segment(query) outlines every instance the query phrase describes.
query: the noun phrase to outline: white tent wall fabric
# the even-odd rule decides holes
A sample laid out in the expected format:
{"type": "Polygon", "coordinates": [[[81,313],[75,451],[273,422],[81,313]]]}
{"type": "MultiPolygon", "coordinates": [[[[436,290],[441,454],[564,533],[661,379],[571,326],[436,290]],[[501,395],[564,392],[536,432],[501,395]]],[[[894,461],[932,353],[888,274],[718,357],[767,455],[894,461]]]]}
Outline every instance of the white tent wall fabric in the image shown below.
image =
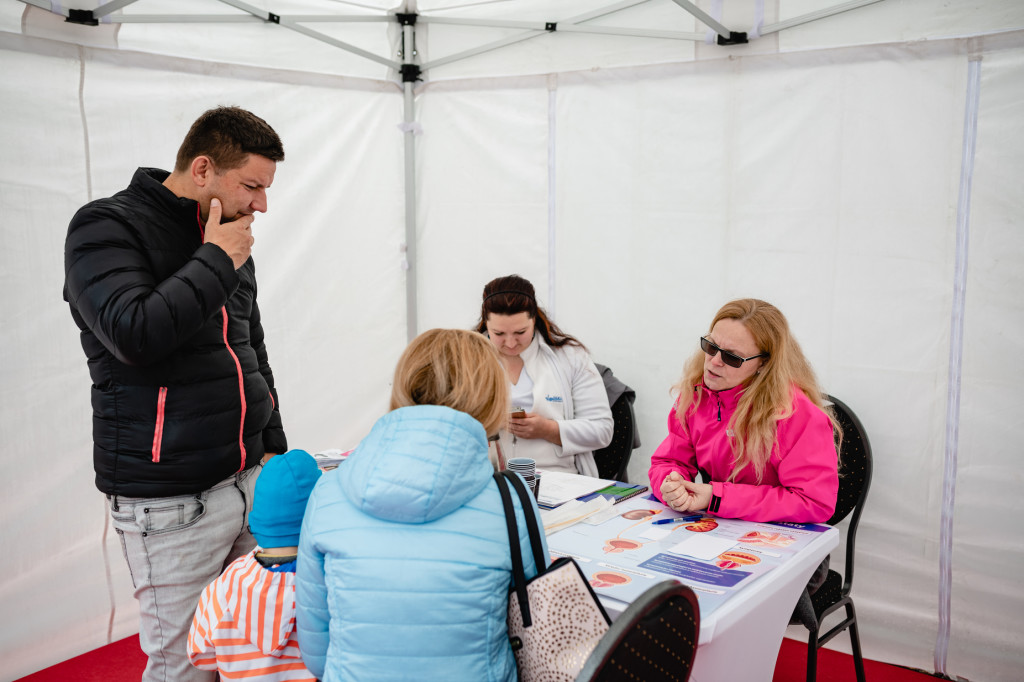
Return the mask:
{"type": "MultiPolygon", "coordinates": [[[[313,451],[355,445],[387,406],[394,363],[415,330],[474,325],[484,282],[515,271],[535,282],[542,306],[635,390],[642,444],[629,467],[631,480],[645,480],[650,454],[665,435],[673,383],[717,307],[730,298],[756,295],[783,309],[826,390],[855,409],[873,442],[876,474],[858,535],[856,597],[865,656],[974,680],[1015,680],[1024,661],[1024,590],[1018,433],[1024,348],[1024,229],[1024,135],[1024,4],[885,0],[729,47],[704,42],[708,29],[670,0],[642,2],[577,26],[666,32],[671,38],[557,31],[512,41],[527,29],[441,22],[456,17],[535,24],[597,11],[602,2],[509,2],[460,8],[440,1],[370,9],[324,1],[251,3],[282,17],[342,12],[371,19],[314,27],[342,47],[261,19],[238,19],[240,2],[138,0],[93,27],[67,24],[50,2],[0,0],[0,200],[6,246],[0,257],[2,296],[0,427],[4,436],[1,536],[13,563],[0,581],[0,603],[17,623],[0,636],[0,680],[10,680],[136,631],[137,607],[103,497],[93,486],[88,378],[78,338],[61,297],[65,227],[79,205],[124,188],[136,166],[168,167],[191,120],[213,105],[234,104],[253,110],[279,130],[288,152],[269,193],[270,209],[254,223],[260,302],[290,445],[313,451]],[[391,65],[351,52],[350,46],[398,64],[408,62],[394,11],[420,12],[413,61],[426,64],[502,39],[510,46],[436,66],[415,83],[413,126],[406,125],[401,77],[391,65]],[[234,15],[232,21],[142,23],[112,20],[144,13],[234,15]],[[406,264],[406,196],[414,197],[415,255],[406,264]],[[414,185],[407,189],[405,136],[415,147],[414,185]],[[407,328],[408,305],[416,311],[416,329],[407,328]]],[[[733,31],[763,28],[820,9],[819,2],[697,2],[733,31]]],[[[829,645],[849,650],[843,635],[829,645]]]]}

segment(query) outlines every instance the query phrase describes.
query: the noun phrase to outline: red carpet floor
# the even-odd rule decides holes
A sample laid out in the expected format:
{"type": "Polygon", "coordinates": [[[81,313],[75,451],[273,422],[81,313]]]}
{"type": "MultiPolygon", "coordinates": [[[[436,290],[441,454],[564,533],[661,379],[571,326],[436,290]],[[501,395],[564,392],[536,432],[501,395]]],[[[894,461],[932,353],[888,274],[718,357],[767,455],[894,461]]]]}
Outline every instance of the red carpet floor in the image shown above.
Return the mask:
{"type": "MultiPolygon", "coordinates": [[[[773,682],[802,682],[806,681],[807,647],[806,640],[800,641],[784,637],[774,672],[773,682]]],[[[823,648],[818,650],[817,682],[857,682],[853,658],[847,654],[823,648]]],[[[932,674],[866,659],[864,660],[865,678],[867,682],[935,682],[940,679],[932,674]]]]}
{"type": "MultiPolygon", "coordinates": [[[[132,636],[30,675],[14,682],[138,682],[147,661],[140,649],[137,636],[132,636]]],[[[784,638],[772,682],[801,682],[805,680],[806,664],[806,643],[784,638]]],[[[819,652],[818,682],[856,682],[852,656],[822,648],[819,652]]],[[[865,659],[865,678],[871,682],[935,682],[936,677],[924,673],[865,659]]]]}

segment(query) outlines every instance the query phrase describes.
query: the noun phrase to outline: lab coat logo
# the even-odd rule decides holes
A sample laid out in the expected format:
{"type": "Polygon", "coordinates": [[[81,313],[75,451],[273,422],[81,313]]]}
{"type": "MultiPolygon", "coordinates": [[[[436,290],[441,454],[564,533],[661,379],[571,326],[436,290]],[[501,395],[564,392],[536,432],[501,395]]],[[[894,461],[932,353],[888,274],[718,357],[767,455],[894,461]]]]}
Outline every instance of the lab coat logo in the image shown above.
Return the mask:
{"type": "Polygon", "coordinates": [[[545,398],[546,401],[556,403],[562,403],[563,401],[562,397],[558,396],[546,395],[545,398]]]}

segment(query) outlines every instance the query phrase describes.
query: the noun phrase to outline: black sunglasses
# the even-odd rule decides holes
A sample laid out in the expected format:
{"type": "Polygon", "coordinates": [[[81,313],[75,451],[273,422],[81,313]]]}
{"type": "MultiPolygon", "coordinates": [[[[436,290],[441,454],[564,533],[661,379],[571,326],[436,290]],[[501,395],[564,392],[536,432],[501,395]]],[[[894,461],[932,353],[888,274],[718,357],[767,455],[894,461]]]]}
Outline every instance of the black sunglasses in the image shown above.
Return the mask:
{"type": "Polygon", "coordinates": [[[770,356],[766,351],[759,354],[745,358],[720,348],[705,337],[701,337],[700,342],[701,348],[708,356],[713,357],[716,353],[721,353],[721,359],[727,365],[734,368],[739,368],[744,363],[749,360],[770,356]]]}

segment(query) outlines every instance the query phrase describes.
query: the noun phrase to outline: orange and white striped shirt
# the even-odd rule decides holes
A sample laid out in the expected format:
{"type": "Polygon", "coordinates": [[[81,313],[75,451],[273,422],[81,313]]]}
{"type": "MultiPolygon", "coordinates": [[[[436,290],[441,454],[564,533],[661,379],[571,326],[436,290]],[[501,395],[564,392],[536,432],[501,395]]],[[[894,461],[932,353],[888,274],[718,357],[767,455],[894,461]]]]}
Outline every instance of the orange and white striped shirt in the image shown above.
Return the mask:
{"type": "Polygon", "coordinates": [[[291,572],[273,572],[262,567],[255,559],[257,549],[229,564],[220,577],[204,589],[188,637],[189,658],[193,666],[206,670],[217,670],[224,680],[242,679],[263,682],[314,682],[316,678],[307,670],[301,659],[295,631],[295,574],[291,572]]]}

